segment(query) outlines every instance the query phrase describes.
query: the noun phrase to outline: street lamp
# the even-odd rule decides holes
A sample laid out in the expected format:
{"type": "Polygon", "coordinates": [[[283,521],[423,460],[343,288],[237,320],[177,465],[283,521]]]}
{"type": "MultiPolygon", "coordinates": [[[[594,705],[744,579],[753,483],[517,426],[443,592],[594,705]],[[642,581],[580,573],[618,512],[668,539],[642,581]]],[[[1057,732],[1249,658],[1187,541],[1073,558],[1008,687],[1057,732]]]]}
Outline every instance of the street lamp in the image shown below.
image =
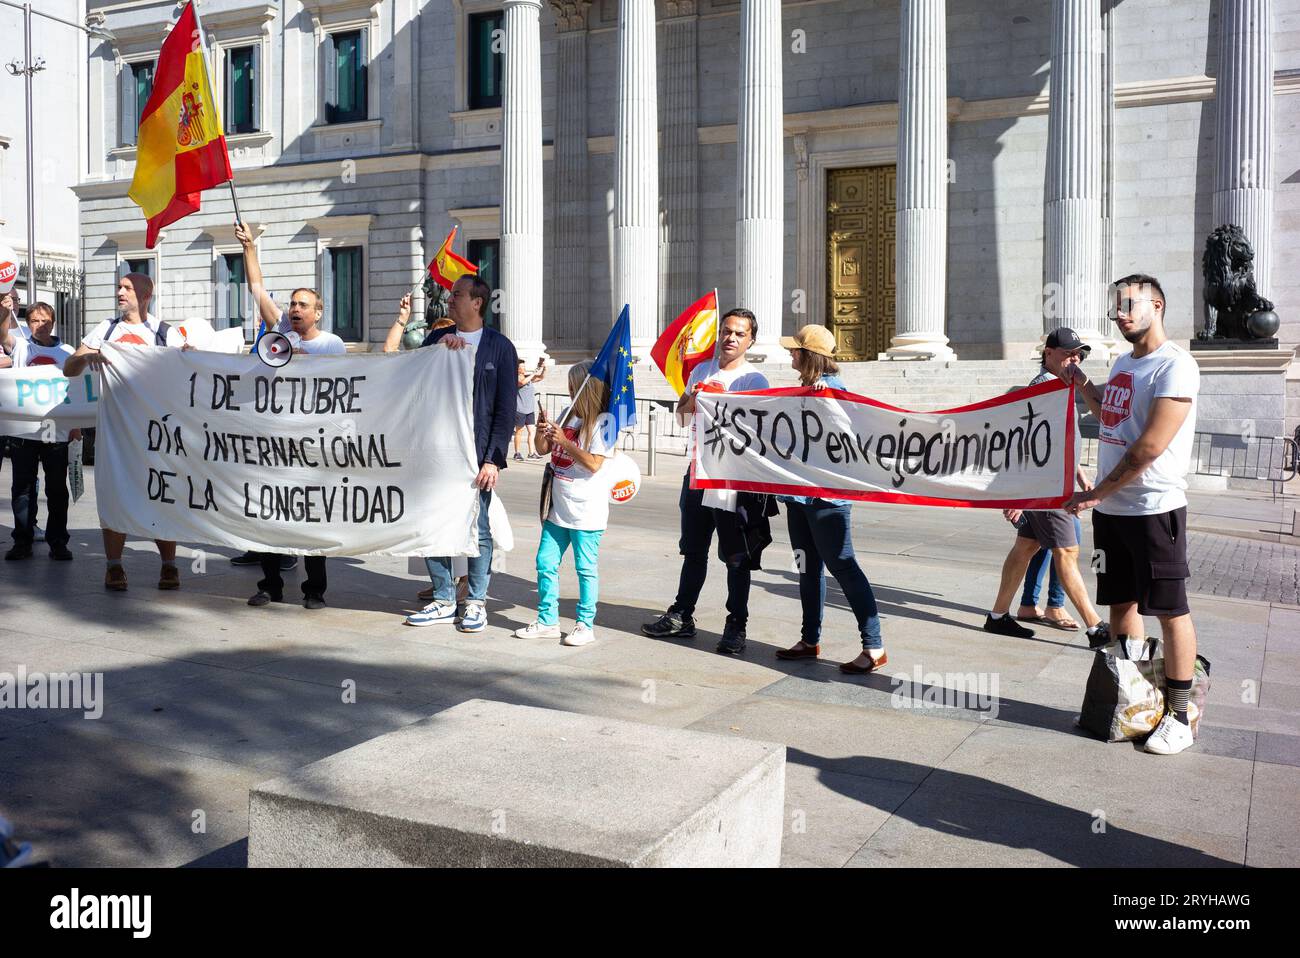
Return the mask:
{"type": "Polygon", "coordinates": [[[48,13],[33,10],[31,2],[16,3],[11,0],[0,0],[0,5],[23,11],[24,59],[12,61],[5,66],[11,75],[24,77],[25,87],[27,222],[27,298],[29,303],[34,300],[36,284],[35,257],[34,147],[33,130],[32,76],[45,69],[45,59],[32,55],[32,16],[36,15],[81,30],[91,36],[111,42],[116,39],[111,32],[103,28],[103,14],[90,14],[83,25],[48,13]]]}

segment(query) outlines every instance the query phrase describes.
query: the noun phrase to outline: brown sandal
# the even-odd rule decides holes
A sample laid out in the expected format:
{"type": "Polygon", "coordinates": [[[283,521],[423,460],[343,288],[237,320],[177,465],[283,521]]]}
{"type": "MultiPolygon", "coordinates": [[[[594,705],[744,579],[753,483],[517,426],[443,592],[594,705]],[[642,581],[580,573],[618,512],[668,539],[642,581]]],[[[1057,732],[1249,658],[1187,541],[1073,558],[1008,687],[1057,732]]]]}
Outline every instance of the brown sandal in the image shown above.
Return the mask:
{"type": "Polygon", "coordinates": [[[1078,622],[1069,617],[1061,618],[1051,618],[1043,614],[1035,619],[1038,623],[1051,628],[1069,632],[1076,632],[1081,628],[1078,622]]]}

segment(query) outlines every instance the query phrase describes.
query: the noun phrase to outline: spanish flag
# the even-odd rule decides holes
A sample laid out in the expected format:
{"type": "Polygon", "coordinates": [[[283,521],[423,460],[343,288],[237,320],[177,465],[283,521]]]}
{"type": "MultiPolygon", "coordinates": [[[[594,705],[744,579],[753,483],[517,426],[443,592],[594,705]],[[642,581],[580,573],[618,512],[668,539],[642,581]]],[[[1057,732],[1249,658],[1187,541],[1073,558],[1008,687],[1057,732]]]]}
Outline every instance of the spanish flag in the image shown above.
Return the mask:
{"type": "Polygon", "coordinates": [[[717,339],[718,321],[717,293],[715,289],[688,307],[663,333],[652,348],[651,357],[671,386],[679,395],[683,393],[691,372],[696,365],[712,357],[717,339]]]}
{"type": "Polygon", "coordinates": [[[477,275],[478,266],[455,254],[451,249],[458,227],[453,227],[428,267],[428,273],[435,282],[447,289],[451,289],[456,280],[466,275],[477,275]]]}
{"type": "Polygon", "coordinates": [[[200,209],[201,191],[232,179],[232,172],[204,56],[201,29],[192,2],[185,6],[177,23],[162,44],[151,93],[142,112],[139,125],[136,168],[129,196],[140,207],[147,221],[147,248],[154,248],[160,229],[200,209]]]}

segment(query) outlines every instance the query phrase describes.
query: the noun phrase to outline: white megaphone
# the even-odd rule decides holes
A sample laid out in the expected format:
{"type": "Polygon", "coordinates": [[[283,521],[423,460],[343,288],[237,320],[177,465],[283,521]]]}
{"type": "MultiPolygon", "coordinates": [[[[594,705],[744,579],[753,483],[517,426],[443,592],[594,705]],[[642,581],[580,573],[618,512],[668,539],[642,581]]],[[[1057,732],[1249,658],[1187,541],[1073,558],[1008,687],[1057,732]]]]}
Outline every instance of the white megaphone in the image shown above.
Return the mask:
{"type": "Polygon", "coordinates": [[[293,353],[293,345],[289,337],[277,331],[267,331],[258,339],[255,347],[258,357],[269,366],[276,368],[282,367],[288,363],[293,353]]]}
{"type": "Polygon", "coordinates": [[[12,290],[18,278],[20,266],[17,255],[13,249],[4,245],[0,245],[0,295],[8,293],[12,290]]]}

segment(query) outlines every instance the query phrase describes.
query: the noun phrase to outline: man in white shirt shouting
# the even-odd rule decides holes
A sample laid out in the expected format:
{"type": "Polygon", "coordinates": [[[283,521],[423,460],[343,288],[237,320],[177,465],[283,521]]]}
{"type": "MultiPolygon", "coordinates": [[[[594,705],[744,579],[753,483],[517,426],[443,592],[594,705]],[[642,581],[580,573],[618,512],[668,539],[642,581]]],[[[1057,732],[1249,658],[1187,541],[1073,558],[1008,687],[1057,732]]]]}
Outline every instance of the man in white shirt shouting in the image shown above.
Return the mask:
{"type": "MultiPolygon", "coordinates": [[[[311,355],[344,355],[347,347],[340,337],[319,327],[324,305],[321,295],[316,289],[303,287],[292,290],[288,311],[281,310],[265,287],[257,251],[251,234],[245,225],[239,224],[234,232],[243,249],[249,289],[256,298],[264,326],[286,335],[293,341],[294,352],[311,355]]],[[[268,552],[259,554],[264,578],[258,582],[258,592],[248,600],[248,604],[257,607],[284,600],[282,570],[287,564],[283,555],[268,552]]],[[[327,587],[326,559],[322,556],[307,556],[303,563],[306,575],[302,585],[305,608],[314,610],[325,608],[324,594],[327,587]]]]}

